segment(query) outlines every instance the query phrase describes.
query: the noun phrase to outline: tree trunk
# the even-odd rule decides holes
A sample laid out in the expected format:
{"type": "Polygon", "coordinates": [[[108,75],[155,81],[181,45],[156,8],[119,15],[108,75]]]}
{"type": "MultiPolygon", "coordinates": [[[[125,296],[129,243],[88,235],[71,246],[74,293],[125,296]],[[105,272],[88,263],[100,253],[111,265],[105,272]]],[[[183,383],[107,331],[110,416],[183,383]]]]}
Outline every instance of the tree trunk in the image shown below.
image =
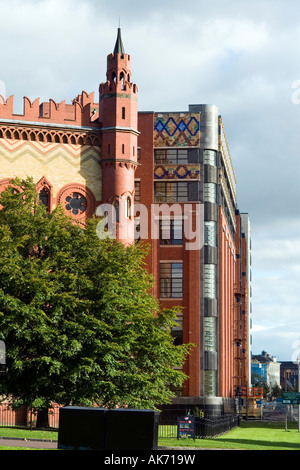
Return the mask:
{"type": "Polygon", "coordinates": [[[38,409],[37,417],[36,428],[40,428],[38,429],[45,428],[49,428],[49,421],[48,412],[48,408],[44,408],[39,410],[38,409]]]}

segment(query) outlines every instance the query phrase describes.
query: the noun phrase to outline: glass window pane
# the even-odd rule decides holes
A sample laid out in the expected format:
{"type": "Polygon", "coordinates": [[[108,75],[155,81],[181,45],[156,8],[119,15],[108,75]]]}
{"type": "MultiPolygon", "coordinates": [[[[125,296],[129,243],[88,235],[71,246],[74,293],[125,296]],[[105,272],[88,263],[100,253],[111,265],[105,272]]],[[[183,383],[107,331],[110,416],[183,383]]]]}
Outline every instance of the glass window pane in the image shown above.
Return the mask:
{"type": "Polygon", "coordinates": [[[168,149],[167,152],[167,163],[177,163],[177,150],[173,149],[168,149]]]}
{"type": "Polygon", "coordinates": [[[213,183],[205,183],[204,186],[204,201],[207,202],[215,203],[216,201],[216,185],[213,183]]]}
{"type": "Polygon", "coordinates": [[[195,163],[199,163],[200,160],[199,149],[195,148],[197,149],[189,149],[188,152],[188,163],[192,164],[195,163]]]}
{"type": "Polygon", "coordinates": [[[183,240],[182,231],[182,220],[173,220],[172,222],[171,220],[172,236],[172,244],[175,245],[181,245],[183,240]]]}
{"type": "Polygon", "coordinates": [[[183,268],[182,263],[160,263],[160,297],[181,298],[183,294],[183,268]]]}
{"type": "Polygon", "coordinates": [[[204,164],[213,165],[211,166],[216,166],[216,152],[212,150],[204,150],[203,156],[204,164]]]}
{"type": "Polygon", "coordinates": [[[168,220],[160,220],[160,243],[164,245],[168,245],[171,244],[171,232],[170,221],[168,220]]]}
{"type": "Polygon", "coordinates": [[[216,245],[216,223],[212,221],[208,221],[204,222],[204,241],[205,245],[217,246],[216,245]]]}
{"type": "Polygon", "coordinates": [[[138,202],[140,201],[140,181],[135,181],[134,186],[135,184],[135,201],[138,202]]]}
{"type": "Polygon", "coordinates": [[[204,320],[204,348],[205,350],[216,351],[217,349],[217,343],[216,322],[216,318],[214,317],[205,317],[204,320]]]}
{"type": "Polygon", "coordinates": [[[177,155],[177,162],[183,164],[187,164],[188,162],[188,150],[186,149],[179,149],[177,155]]]}
{"type": "Polygon", "coordinates": [[[161,164],[159,163],[165,163],[166,161],[166,151],[164,150],[155,150],[154,156],[155,160],[155,163],[161,164]]]}
{"type": "Polygon", "coordinates": [[[191,201],[199,201],[200,198],[199,193],[199,183],[196,181],[192,182],[189,182],[188,185],[188,200],[191,201]]]}
{"type": "Polygon", "coordinates": [[[40,191],[39,196],[40,199],[43,205],[48,209],[49,209],[49,192],[45,189],[44,189],[40,191]]]}

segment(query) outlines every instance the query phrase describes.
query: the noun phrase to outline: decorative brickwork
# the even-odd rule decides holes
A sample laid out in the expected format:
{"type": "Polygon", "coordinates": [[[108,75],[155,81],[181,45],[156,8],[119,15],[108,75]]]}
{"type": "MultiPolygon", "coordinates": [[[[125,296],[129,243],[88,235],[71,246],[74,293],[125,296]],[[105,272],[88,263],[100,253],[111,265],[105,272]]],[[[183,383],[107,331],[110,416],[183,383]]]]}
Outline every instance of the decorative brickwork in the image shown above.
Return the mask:
{"type": "Polygon", "coordinates": [[[44,129],[40,127],[25,126],[21,123],[15,124],[5,124],[0,122],[0,139],[10,140],[31,141],[33,142],[62,144],[100,146],[100,133],[86,131],[86,132],[77,130],[71,131],[55,129],[53,130],[49,128],[44,129]]]}
{"type": "Polygon", "coordinates": [[[170,114],[165,113],[164,115],[156,114],[154,124],[154,146],[157,147],[184,146],[200,146],[200,129],[199,114],[181,113],[170,114]]]}
{"type": "Polygon", "coordinates": [[[196,166],[180,165],[175,167],[166,167],[168,166],[157,165],[154,169],[154,178],[159,180],[164,179],[178,179],[182,180],[187,179],[193,179],[200,180],[200,166],[194,167],[196,166]]]}
{"type": "Polygon", "coordinates": [[[0,141],[0,157],[1,161],[0,172],[0,178],[11,178],[18,177],[22,178],[30,176],[38,183],[44,176],[52,186],[53,199],[50,203],[55,203],[55,199],[60,188],[66,184],[80,184],[85,185],[90,188],[99,203],[102,198],[102,172],[100,164],[100,147],[75,144],[62,144],[47,142],[7,139],[2,138],[0,141]]]}

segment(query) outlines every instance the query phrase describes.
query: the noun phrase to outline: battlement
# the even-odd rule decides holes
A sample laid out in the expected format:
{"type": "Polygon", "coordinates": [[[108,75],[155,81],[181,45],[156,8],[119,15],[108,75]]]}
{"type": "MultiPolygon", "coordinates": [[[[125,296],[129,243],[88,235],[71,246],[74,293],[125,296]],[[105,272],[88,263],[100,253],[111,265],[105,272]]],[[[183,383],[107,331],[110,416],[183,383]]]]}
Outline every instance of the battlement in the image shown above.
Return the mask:
{"type": "Polygon", "coordinates": [[[14,95],[10,95],[6,100],[0,95],[0,119],[6,119],[19,121],[68,125],[95,127],[99,127],[99,104],[94,102],[94,93],[88,94],[84,91],[75,98],[71,104],[66,104],[65,100],[58,103],[51,99],[47,102],[40,103],[38,98],[31,102],[29,98],[25,96],[23,99],[23,114],[14,114],[13,108],[14,102],[14,95]]]}

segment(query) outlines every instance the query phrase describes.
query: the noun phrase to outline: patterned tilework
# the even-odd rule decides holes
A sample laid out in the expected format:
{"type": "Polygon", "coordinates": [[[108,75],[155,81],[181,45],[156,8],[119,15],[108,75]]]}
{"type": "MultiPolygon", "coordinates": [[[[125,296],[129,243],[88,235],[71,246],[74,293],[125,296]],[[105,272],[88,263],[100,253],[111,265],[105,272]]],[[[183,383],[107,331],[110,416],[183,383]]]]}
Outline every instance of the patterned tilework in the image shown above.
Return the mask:
{"type": "Polygon", "coordinates": [[[200,115],[196,113],[166,113],[162,114],[155,114],[154,125],[154,147],[164,147],[177,146],[181,147],[188,146],[199,146],[200,142],[200,115]]]}
{"type": "Polygon", "coordinates": [[[32,177],[34,181],[38,181],[43,177],[47,178],[53,187],[53,198],[64,185],[78,183],[85,185],[92,191],[97,201],[101,201],[102,197],[102,173],[100,163],[100,147],[85,145],[58,144],[54,143],[33,142],[9,139],[0,139],[0,179],[17,177],[24,178],[28,176],[32,177]]]}
{"type": "Polygon", "coordinates": [[[159,180],[166,179],[178,179],[182,180],[187,179],[195,179],[200,180],[200,166],[183,165],[179,165],[175,167],[164,166],[162,165],[157,165],[154,169],[154,178],[159,180]]]}

